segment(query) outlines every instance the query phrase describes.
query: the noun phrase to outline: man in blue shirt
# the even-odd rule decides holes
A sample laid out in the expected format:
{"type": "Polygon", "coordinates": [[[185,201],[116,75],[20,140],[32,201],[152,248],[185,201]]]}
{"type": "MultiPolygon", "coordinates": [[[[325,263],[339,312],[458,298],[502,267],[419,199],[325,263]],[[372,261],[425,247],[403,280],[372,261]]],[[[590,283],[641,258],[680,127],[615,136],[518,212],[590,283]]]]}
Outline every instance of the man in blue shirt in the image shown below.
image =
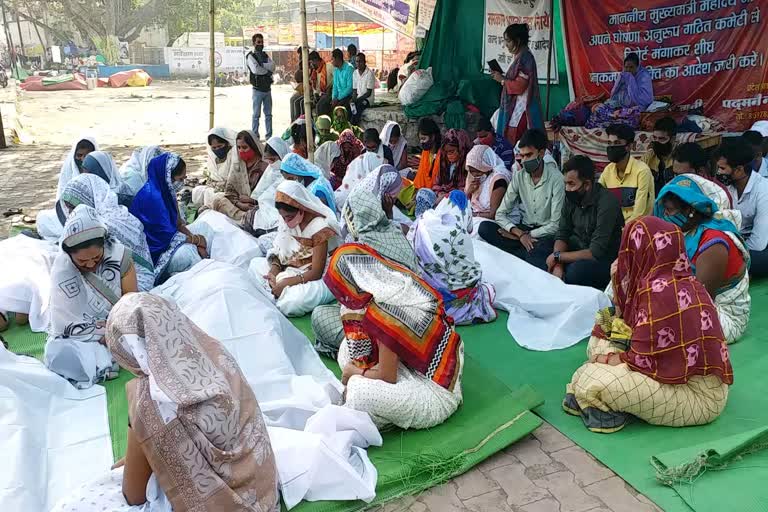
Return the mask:
{"type": "Polygon", "coordinates": [[[344,56],[342,50],[338,49],[334,49],[332,53],[332,62],[335,69],[334,73],[332,95],[332,105],[334,108],[340,105],[350,109],[349,104],[352,95],[353,85],[353,72],[354,70],[350,64],[344,61],[344,56]]]}

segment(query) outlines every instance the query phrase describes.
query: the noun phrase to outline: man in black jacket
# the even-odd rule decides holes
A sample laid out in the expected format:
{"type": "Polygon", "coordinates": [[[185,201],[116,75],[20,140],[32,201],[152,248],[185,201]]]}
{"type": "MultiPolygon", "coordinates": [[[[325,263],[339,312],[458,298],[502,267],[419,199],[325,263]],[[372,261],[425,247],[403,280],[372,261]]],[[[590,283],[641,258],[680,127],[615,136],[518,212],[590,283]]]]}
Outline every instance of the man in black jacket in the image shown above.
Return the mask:
{"type": "Polygon", "coordinates": [[[272,77],[275,67],[274,63],[264,51],[264,40],[262,34],[255,34],[252,39],[254,50],[246,55],[246,61],[249,71],[249,77],[253,90],[252,96],[253,108],[252,130],[259,139],[259,123],[262,107],[265,118],[266,140],[272,136],[272,100],[271,91],[272,77]]]}

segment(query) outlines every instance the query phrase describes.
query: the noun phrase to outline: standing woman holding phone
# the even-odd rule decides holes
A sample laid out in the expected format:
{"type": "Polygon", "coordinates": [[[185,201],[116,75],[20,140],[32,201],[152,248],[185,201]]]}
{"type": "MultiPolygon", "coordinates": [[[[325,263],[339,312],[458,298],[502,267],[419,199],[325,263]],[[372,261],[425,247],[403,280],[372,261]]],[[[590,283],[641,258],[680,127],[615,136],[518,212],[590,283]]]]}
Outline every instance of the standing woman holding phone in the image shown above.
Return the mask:
{"type": "Polygon", "coordinates": [[[502,85],[498,120],[496,128],[498,134],[504,137],[514,146],[526,130],[535,128],[544,131],[544,122],[538,84],[537,65],[534,57],[528,47],[529,37],[529,29],[527,24],[511,24],[506,29],[504,33],[505,44],[508,50],[513,56],[513,60],[505,75],[498,71],[492,71],[492,77],[502,85]]]}

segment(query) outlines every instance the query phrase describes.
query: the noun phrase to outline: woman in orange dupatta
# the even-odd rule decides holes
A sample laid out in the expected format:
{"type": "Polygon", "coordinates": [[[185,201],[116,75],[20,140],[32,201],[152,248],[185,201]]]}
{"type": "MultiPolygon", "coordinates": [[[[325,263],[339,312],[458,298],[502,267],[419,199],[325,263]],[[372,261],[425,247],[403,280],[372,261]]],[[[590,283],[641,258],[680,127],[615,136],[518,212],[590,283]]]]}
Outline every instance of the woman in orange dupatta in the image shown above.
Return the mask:
{"type": "Polygon", "coordinates": [[[563,408],[567,413],[580,416],[589,430],[604,433],[615,432],[624,427],[629,416],[633,415],[651,424],[677,427],[706,424],[716,419],[725,407],[733,373],[728,350],[715,306],[706,289],[692,274],[681,231],[674,225],[655,217],[641,217],[627,224],[624,229],[615,271],[612,277],[615,311],[605,310],[600,312],[588,346],[589,361],[578,369],[567,386],[563,408]]]}
{"type": "Polygon", "coordinates": [[[333,254],[324,281],[341,305],[341,316],[345,337],[339,349],[338,362],[343,370],[342,383],[346,385],[345,406],[368,413],[379,427],[393,424],[404,429],[430,428],[443,422],[454,413],[462,401],[461,382],[463,363],[463,344],[444,308],[441,295],[411,270],[384,257],[368,246],[360,244],[344,244],[333,254]]]}

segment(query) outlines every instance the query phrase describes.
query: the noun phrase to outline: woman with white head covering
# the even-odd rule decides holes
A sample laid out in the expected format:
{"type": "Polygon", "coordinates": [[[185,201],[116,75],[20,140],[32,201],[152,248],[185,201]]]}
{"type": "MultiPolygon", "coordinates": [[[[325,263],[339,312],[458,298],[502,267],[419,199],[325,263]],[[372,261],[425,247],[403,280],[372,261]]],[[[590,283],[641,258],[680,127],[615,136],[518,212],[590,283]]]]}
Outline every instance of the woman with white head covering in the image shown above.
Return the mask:
{"type": "Polygon", "coordinates": [[[348,196],[355,186],[380,166],[386,163],[382,157],[375,153],[369,152],[365,152],[352,161],[348,167],[341,185],[335,192],[335,201],[339,208],[343,208],[348,196]]]}
{"type": "Polygon", "coordinates": [[[507,169],[503,161],[491,147],[484,145],[476,145],[469,152],[466,159],[467,177],[465,187],[465,192],[472,206],[474,228],[473,233],[478,233],[480,224],[486,220],[494,221],[496,212],[502,201],[512,177],[512,172],[507,169]]]}
{"type": "MultiPolygon", "coordinates": [[[[86,155],[94,151],[98,150],[98,145],[94,137],[90,136],[80,136],[73,145],[62,164],[59,176],[56,199],[58,201],[66,185],[76,176],[80,174],[83,161],[86,155]]],[[[63,227],[63,215],[57,202],[53,209],[45,210],[38,213],[36,217],[36,228],[40,236],[49,241],[58,241],[62,233],[63,227]]]]}
{"type": "Polygon", "coordinates": [[[99,149],[98,144],[93,136],[89,135],[85,135],[78,138],[72,147],[62,164],[58,182],[57,195],[58,200],[64,188],[71,179],[80,174],[83,161],[86,155],[99,149]]]}
{"type": "Polygon", "coordinates": [[[176,305],[158,296],[141,293],[125,297],[114,308],[107,325],[107,343],[117,362],[136,377],[126,387],[129,415],[124,466],[84,486],[54,508],[54,512],[117,512],[224,511],[279,512],[278,474],[264,418],[251,388],[234,358],[218,340],[211,338],[182,313],[176,305]]]}
{"type": "Polygon", "coordinates": [[[327,141],[320,145],[315,153],[315,164],[322,169],[325,178],[330,180],[332,166],[334,161],[341,156],[341,150],[336,141],[327,141]]]}
{"type": "Polygon", "coordinates": [[[241,222],[241,228],[252,235],[261,238],[267,233],[274,232],[278,225],[279,215],[274,207],[275,195],[278,186],[283,180],[283,176],[280,170],[282,160],[291,151],[284,139],[275,136],[270,138],[264,146],[264,160],[268,165],[261,178],[251,193],[251,198],[256,202],[255,206],[246,213],[241,222]]]}
{"type": "Polygon", "coordinates": [[[275,205],[281,217],[278,233],[266,258],[257,258],[252,261],[249,271],[254,277],[267,279],[264,284],[275,298],[277,307],[287,316],[301,316],[310,312],[317,306],[331,302],[334,298],[322,280],[328,256],[339,244],[340,229],[335,212],[331,210],[317,197],[298,182],[287,180],[278,186],[275,205]]]}
{"type": "Polygon", "coordinates": [[[162,153],[162,149],[158,146],[152,146],[140,147],[134,150],[129,160],[124,163],[119,170],[123,180],[130,191],[131,195],[135,195],[147,181],[147,168],[151,160],[162,153]]]}
{"type": "Polygon", "coordinates": [[[117,196],[111,191],[106,183],[99,177],[89,174],[81,174],[73,179],[65,188],[61,197],[62,208],[68,215],[78,206],[82,204],[95,209],[111,236],[128,248],[131,252],[136,272],[139,291],[148,291],[154,287],[155,277],[154,266],[144,232],[144,227],[138,219],[129,213],[127,208],[118,204],[117,196]]]}
{"type": "Polygon", "coordinates": [[[338,211],[334,197],[334,193],[330,183],[322,174],[322,170],[317,166],[295,153],[290,153],[282,160],[280,168],[282,175],[285,180],[291,180],[301,182],[308,190],[308,191],[316,196],[329,208],[334,212],[338,211]]]}
{"type": "Polygon", "coordinates": [[[215,127],[208,132],[207,139],[207,167],[203,174],[207,181],[206,185],[200,185],[194,188],[192,194],[192,204],[199,208],[203,206],[212,208],[216,192],[223,192],[227,180],[231,172],[236,171],[240,165],[240,160],[236,148],[236,132],[230,129],[221,127],[215,127]]]}
{"type": "Polygon", "coordinates": [[[95,209],[85,205],[78,205],[69,216],[65,225],[61,243],[62,252],[56,257],[51,274],[50,323],[44,357],[46,366],[52,371],[66,378],[78,388],[87,388],[94,384],[116,376],[117,369],[104,342],[106,320],[111,309],[123,295],[137,291],[136,275],[130,251],[111,237],[95,209]]]}
{"type": "Polygon", "coordinates": [[[400,171],[408,169],[407,162],[407,141],[402,133],[400,125],[394,121],[387,121],[382,130],[381,137],[383,144],[388,146],[392,152],[395,167],[400,171]]]}
{"type": "Polygon", "coordinates": [[[92,174],[97,176],[107,183],[111,191],[117,195],[119,203],[128,206],[133,197],[129,187],[123,182],[116,165],[111,155],[103,151],[95,151],[88,154],[83,160],[81,174],[92,174]]]}
{"type": "Polygon", "coordinates": [[[426,210],[415,222],[408,236],[413,242],[423,279],[442,294],[447,313],[452,317],[457,325],[462,325],[494,321],[497,315],[493,307],[495,292],[493,285],[483,282],[481,265],[475,260],[472,241],[470,237],[473,227],[471,208],[463,191],[454,190],[433,209],[426,210]]]}

